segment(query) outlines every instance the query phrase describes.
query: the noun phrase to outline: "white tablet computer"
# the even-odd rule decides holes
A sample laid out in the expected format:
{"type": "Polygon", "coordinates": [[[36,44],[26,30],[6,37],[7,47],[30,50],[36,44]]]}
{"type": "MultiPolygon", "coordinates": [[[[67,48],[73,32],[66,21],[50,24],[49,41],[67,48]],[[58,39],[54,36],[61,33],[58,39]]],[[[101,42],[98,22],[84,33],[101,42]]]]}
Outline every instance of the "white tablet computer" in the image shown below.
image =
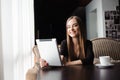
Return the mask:
{"type": "Polygon", "coordinates": [[[44,59],[48,62],[49,66],[62,66],[60,55],[58,49],[57,43],[55,38],[51,39],[36,39],[36,41],[40,55],[42,59],[44,59]]]}

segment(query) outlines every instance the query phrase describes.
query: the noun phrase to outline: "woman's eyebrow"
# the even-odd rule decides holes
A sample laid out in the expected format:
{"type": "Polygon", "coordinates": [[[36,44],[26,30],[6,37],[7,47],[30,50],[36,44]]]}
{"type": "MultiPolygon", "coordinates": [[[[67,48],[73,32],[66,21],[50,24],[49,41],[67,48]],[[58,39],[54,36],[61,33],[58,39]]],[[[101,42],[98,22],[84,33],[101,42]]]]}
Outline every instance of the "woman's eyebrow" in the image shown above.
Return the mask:
{"type": "Polygon", "coordinates": [[[75,25],[79,23],[77,23],[72,24],[75,25]]]}

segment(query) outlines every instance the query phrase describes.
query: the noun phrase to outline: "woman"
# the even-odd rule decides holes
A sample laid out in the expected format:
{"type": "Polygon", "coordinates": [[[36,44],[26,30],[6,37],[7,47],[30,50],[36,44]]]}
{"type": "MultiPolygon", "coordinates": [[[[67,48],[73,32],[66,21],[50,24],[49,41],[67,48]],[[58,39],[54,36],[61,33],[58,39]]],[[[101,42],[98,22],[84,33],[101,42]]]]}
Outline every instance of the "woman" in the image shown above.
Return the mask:
{"type": "MultiPolygon", "coordinates": [[[[86,64],[93,64],[94,55],[93,53],[92,46],[92,42],[88,40],[86,40],[84,35],[82,23],[80,18],[76,16],[72,16],[69,18],[68,19],[66,23],[66,35],[67,39],[62,41],[61,44],[60,50],[61,58],[65,66],[66,65],[71,65],[86,64]]],[[[47,62],[45,60],[41,59],[40,58],[40,63],[41,67],[43,67],[48,66],[47,62]]]]}
{"type": "Polygon", "coordinates": [[[85,39],[84,33],[83,30],[84,32],[83,28],[85,27],[82,26],[82,22],[80,18],[76,16],[72,16],[69,18],[68,19],[66,23],[66,32],[67,40],[62,41],[61,46],[61,52],[60,50],[61,56],[62,54],[65,59],[66,57],[67,62],[65,62],[65,65],[69,65],[84,64],[93,64],[94,55],[93,53],[92,46],[92,42],[88,40],[85,39]]]}

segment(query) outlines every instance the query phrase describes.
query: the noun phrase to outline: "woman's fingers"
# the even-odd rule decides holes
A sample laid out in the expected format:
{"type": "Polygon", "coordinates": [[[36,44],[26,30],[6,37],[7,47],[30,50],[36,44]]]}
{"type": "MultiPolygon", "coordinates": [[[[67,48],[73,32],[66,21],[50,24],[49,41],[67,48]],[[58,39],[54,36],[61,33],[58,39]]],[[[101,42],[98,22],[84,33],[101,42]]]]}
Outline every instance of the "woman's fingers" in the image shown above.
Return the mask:
{"type": "Polygon", "coordinates": [[[65,65],[67,61],[65,57],[62,55],[61,54],[61,58],[63,65],[65,65]]]}
{"type": "Polygon", "coordinates": [[[46,60],[42,59],[40,59],[40,64],[41,68],[46,67],[48,66],[48,62],[47,64],[46,60]]]}

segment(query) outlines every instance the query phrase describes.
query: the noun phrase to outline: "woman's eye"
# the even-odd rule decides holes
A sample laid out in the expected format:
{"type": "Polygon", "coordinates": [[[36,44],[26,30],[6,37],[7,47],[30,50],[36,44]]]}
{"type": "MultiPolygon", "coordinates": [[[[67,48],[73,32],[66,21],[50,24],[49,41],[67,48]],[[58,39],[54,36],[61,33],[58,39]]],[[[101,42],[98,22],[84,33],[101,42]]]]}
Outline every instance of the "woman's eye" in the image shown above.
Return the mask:
{"type": "Polygon", "coordinates": [[[69,27],[71,26],[67,26],[67,29],[71,28],[69,27]]]}
{"type": "Polygon", "coordinates": [[[72,25],[75,27],[76,27],[79,25],[77,24],[72,25]]]}

